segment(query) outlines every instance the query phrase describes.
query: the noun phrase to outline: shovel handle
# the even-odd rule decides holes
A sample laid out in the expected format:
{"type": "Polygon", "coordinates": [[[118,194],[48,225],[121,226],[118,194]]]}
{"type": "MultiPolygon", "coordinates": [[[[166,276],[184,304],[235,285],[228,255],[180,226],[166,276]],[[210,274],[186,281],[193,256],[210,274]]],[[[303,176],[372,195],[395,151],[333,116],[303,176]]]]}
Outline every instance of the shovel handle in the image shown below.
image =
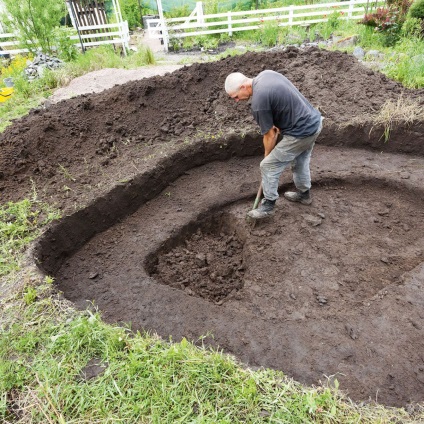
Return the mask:
{"type": "Polygon", "coordinates": [[[256,198],[254,202],[253,209],[256,209],[258,207],[262,194],[262,182],[261,182],[258,190],[256,198]]]}

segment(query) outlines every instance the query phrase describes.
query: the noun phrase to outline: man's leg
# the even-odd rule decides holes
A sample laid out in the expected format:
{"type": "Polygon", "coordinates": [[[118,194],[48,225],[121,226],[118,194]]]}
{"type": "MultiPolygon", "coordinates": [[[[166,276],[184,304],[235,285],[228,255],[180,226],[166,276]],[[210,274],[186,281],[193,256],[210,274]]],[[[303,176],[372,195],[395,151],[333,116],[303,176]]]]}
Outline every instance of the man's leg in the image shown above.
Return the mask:
{"type": "Polygon", "coordinates": [[[288,192],[284,193],[284,197],[293,202],[299,202],[306,205],[310,205],[313,202],[309,191],[311,187],[310,162],[311,156],[315,142],[322,129],[322,120],[318,131],[312,136],[301,140],[305,143],[309,143],[309,147],[308,147],[296,157],[292,164],[293,178],[297,191],[295,192],[288,192]]]}
{"type": "Polygon", "coordinates": [[[293,154],[285,152],[284,149],[278,148],[283,141],[281,141],[267,157],[262,160],[260,166],[262,178],[262,184],[264,197],[269,200],[275,201],[279,198],[278,191],[279,179],[282,173],[292,162],[296,158],[293,154]]]}
{"type": "Polygon", "coordinates": [[[298,191],[303,192],[309,191],[311,187],[310,162],[312,152],[314,145],[313,143],[309,148],[299,155],[293,162],[292,166],[293,176],[293,180],[296,187],[298,191]]]}
{"type": "Polygon", "coordinates": [[[290,136],[284,136],[282,140],[278,143],[268,156],[263,159],[260,165],[262,177],[262,186],[264,198],[258,208],[248,212],[248,216],[255,219],[259,219],[264,218],[272,214],[275,203],[279,196],[278,193],[278,187],[280,175],[290,164],[295,158],[298,152],[295,148],[296,152],[292,152],[293,148],[293,143],[296,139],[290,136]]]}

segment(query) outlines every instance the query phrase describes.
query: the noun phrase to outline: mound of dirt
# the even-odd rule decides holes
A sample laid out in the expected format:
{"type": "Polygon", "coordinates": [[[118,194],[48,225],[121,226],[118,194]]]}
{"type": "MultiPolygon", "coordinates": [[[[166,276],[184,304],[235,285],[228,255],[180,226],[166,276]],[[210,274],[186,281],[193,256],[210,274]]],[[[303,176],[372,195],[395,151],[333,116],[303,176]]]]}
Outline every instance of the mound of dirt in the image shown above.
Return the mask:
{"type": "Polygon", "coordinates": [[[89,199],[93,187],[100,187],[108,178],[111,184],[134,173],[144,165],[138,160],[141,155],[149,156],[156,146],[193,140],[193,138],[224,135],[234,131],[241,135],[251,132],[256,133],[257,129],[247,104],[234,104],[223,90],[224,80],[228,73],[238,70],[251,77],[265,69],[272,69],[285,74],[322,113],[327,121],[320,141],[329,145],[377,145],[384,151],[419,151],[415,138],[424,132],[422,125],[413,129],[401,128],[391,143],[381,144],[381,132],[374,131],[369,138],[373,115],[387,100],[396,100],[401,95],[418,97],[424,91],[411,91],[360,64],[355,58],[345,53],[324,51],[317,48],[303,50],[289,49],[264,53],[248,53],[242,56],[226,58],[214,63],[195,64],[164,76],[129,82],[101,93],[81,96],[49,107],[34,110],[26,117],[17,121],[0,136],[0,166],[1,172],[0,189],[4,200],[14,200],[24,197],[35,185],[41,197],[53,198],[62,204],[81,203],[89,199]],[[364,128],[358,130],[358,124],[348,126],[352,121],[363,122],[364,128]]]}
{"type": "MultiPolygon", "coordinates": [[[[40,109],[17,121],[0,138],[0,187],[3,201],[21,199],[35,188],[40,199],[54,202],[69,215],[47,230],[34,251],[42,271],[55,277],[59,289],[81,309],[94,299],[109,322],[131,322],[134,329],[149,329],[166,338],[195,340],[211,332],[215,338],[202,340],[232,353],[250,365],[280,368],[300,381],[315,384],[334,374],[354,400],[377,400],[394,406],[423,400],[424,386],[423,332],[424,324],[423,266],[424,236],[422,231],[424,123],[395,123],[388,144],[381,139],[384,128],[374,127],[373,119],[385,102],[407,96],[424,105],[424,90],[410,90],[367,68],[346,53],[290,48],[279,51],[226,58],[214,63],[194,65],[160,77],[130,82],[101,93],[86,95],[40,109]],[[233,103],[222,89],[227,74],[238,70],[252,77],[266,68],[284,73],[322,113],[326,120],[312,162],[315,199],[312,208],[280,202],[275,216],[252,229],[244,220],[259,183],[258,159],[263,147],[247,103],[233,103]]],[[[289,173],[284,174],[283,190],[289,187],[289,173]]]]}

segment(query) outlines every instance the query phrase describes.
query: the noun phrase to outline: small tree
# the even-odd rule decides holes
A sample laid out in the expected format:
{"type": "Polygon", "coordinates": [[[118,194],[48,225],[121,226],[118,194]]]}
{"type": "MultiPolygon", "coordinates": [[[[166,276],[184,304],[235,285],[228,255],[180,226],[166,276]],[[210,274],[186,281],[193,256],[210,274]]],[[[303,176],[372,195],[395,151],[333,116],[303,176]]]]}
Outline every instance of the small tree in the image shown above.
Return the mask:
{"type": "Polygon", "coordinates": [[[31,51],[36,51],[38,47],[45,53],[52,54],[55,40],[54,34],[55,28],[59,26],[61,18],[66,14],[64,0],[3,0],[7,13],[5,17],[6,25],[18,33],[22,46],[31,51]]]}

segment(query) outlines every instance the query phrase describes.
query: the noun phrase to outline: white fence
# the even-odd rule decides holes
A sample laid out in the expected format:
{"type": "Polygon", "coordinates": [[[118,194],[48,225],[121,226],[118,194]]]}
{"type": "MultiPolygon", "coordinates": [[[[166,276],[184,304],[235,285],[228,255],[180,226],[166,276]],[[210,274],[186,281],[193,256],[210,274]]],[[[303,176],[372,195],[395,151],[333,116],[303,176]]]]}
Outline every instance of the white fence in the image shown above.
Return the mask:
{"type": "Polygon", "coordinates": [[[96,46],[104,44],[122,44],[124,49],[129,47],[129,40],[130,38],[128,25],[127,21],[123,21],[116,24],[109,24],[85,26],[79,26],[80,35],[75,35],[70,37],[71,40],[82,40],[84,47],[96,46]],[[90,40],[92,41],[85,41],[90,40]]]}
{"type": "MultiPolygon", "coordinates": [[[[232,12],[204,15],[203,11],[202,2],[197,2],[196,7],[189,17],[162,19],[147,19],[149,38],[162,38],[166,49],[170,38],[179,38],[211,34],[227,33],[231,36],[235,31],[257,30],[266,22],[277,22],[279,26],[291,26],[298,25],[305,26],[328,21],[329,16],[335,12],[339,13],[339,18],[347,20],[362,18],[369,4],[369,0],[351,0],[339,2],[294,6],[268,9],[232,12]]],[[[372,4],[375,6],[384,4],[384,0],[378,0],[372,4]]]]}
{"type": "MultiPolygon", "coordinates": [[[[80,35],[69,36],[71,40],[76,40],[75,46],[81,46],[81,42],[84,47],[89,47],[107,44],[122,45],[125,51],[129,46],[129,30],[127,21],[124,21],[114,24],[94,25],[90,26],[79,27],[80,35]]],[[[12,33],[0,33],[0,56],[7,54],[14,55],[20,53],[28,52],[28,49],[23,49],[18,47],[19,45],[18,37],[12,33]]]]}
{"type": "Polygon", "coordinates": [[[19,46],[19,41],[17,41],[17,37],[15,34],[11,33],[0,33],[0,58],[2,54],[8,54],[12,55],[29,51],[26,49],[17,48],[18,44],[19,46]]]}

